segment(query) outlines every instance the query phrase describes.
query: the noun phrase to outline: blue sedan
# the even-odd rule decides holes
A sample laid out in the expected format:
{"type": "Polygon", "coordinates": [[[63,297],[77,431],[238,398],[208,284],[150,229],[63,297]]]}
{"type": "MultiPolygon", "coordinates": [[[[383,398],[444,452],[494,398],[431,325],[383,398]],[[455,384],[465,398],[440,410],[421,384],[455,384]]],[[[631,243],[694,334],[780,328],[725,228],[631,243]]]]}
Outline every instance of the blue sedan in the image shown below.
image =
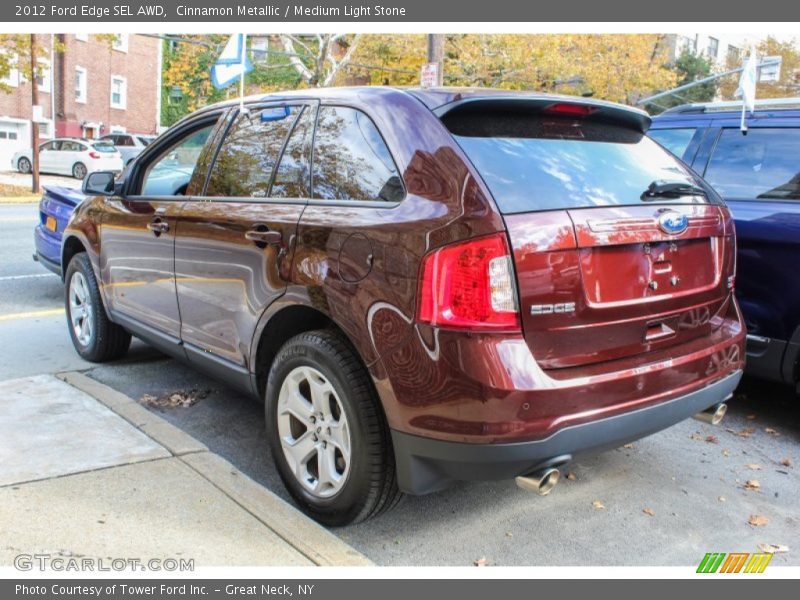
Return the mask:
{"type": "Polygon", "coordinates": [[[39,220],[34,230],[35,253],[32,258],[49,270],[61,276],[61,248],[62,234],[74,209],[86,197],[78,190],[65,187],[45,186],[43,195],[39,205],[39,220]]]}

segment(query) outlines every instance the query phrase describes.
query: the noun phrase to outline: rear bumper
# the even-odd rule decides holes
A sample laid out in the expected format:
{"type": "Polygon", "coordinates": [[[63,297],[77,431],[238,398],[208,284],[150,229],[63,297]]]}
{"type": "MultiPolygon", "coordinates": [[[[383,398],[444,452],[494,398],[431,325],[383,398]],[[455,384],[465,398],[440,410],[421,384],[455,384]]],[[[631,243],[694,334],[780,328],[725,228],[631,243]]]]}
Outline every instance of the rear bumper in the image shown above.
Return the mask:
{"type": "Polygon", "coordinates": [[[527,442],[487,444],[472,444],[438,440],[392,430],[399,488],[408,493],[423,494],[437,491],[458,480],[486,480],[509,479],[546,465],[566,462],[575,455],[609,449],[646,436],[671,426],[730,397],[742,377],[742,370],[736,370],[704,387],[658,404],[590,422],[564,427],[546,438],[527,442]]]}
{"type": "Polygon", "coordinates": [[[35,247],[34,260],[41,263],[47,269],[57,274],[61,275],[61,236],[52,233],[39,223],[34,230],[34,241],[35,247]]]}

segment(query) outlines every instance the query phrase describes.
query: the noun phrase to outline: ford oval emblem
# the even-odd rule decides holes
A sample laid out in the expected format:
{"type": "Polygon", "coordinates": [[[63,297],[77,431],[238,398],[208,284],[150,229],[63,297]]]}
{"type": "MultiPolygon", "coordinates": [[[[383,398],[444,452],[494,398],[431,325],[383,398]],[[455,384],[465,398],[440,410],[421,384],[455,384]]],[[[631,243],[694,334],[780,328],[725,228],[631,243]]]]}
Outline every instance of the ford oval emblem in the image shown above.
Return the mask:
{"type": "Polygon", "coordinates": [[[688,227],[688,217],[675,211],[668,211],[661,214],[658,218],[658,224],[660,229],[665,233],[669,235],[678,235],[684,232],[688,227]]]}

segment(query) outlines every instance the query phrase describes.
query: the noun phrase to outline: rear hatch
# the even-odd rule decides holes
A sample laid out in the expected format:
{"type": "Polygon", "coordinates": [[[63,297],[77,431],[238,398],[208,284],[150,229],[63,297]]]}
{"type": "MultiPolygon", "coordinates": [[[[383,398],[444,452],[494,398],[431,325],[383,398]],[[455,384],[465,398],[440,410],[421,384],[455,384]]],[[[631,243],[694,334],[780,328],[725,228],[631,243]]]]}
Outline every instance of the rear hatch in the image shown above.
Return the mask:
{"type": "Polygon", "coordinates": [[[714,192],[678,160],[644,135],[648,120],[641,113],[612,105],[540,100],[534,103],[470,103],[441,115],[443,121],[473,163],[505,217],[517,277],[519,305],[524,335],[539,365],[546,369],[577,367],[671,348],[677,356],[682,345],[719,327],[733,288],[734,256],[733,226],[728,212],[714,192]]]}

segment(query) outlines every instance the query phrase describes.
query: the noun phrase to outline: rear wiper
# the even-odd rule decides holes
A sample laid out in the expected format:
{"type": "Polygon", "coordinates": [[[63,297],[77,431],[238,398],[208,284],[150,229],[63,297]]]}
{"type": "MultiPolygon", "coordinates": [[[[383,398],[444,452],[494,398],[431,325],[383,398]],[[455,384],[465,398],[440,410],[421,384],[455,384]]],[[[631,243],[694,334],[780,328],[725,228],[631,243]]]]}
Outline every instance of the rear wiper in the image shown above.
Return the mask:
{"type": "Polygon", "coordinates": [[[650,199],[668,197],[675,198],[683,196],[698,195],[705,196],[707,195],[704,189],[698,186],[685,182],[677,182],[671,181],[657,180],[652,182],[642,194],[641,198],[644,202],[650,199]]]}

